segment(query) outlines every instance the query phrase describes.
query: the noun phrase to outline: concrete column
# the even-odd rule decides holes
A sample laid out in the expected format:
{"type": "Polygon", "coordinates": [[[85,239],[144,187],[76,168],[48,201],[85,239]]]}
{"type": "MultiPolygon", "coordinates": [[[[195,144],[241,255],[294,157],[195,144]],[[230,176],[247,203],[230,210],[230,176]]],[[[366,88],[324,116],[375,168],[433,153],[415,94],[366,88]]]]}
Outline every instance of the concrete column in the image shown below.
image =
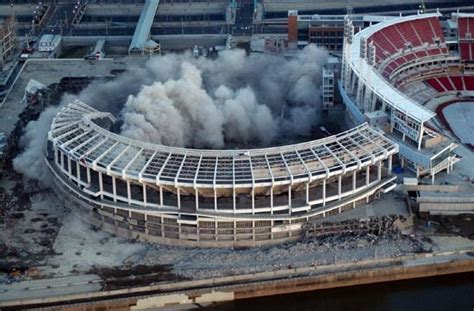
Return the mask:
{"type": "Polygon", "coordinates": [[[423,138],[424,128],[423,124],[421,124],[420,137],[418,141],[418,150],[420,150],[421,149],[422,141],[423,138]]]}
{"type": "Polygon", "coordinates": [[[116,191],[116,178],[114,177],[112,177],[112,183],[113,197],[113,201],[116,202],[117,202],[116,191]]]}
{"type": "MultiPolygon", "coordinates": [[[[165,236],[165,232],[164,219],[165,219],[164,217],[160,217],[161,219],[161,238],[164,238],[165,236]]],[[[161,187],[160,188],[161,190],[161,187]]]]}
{"type": "Polygon", "coordinates": [[[131,202],[131,190],[130,183],[127,179],[127,193],[128,203],[130,206],[131,202]]]}
{"type": "Polygon", "coordinates": [[[255,241],[256,239],[255,225],[255,221],[252,221],[252,240],[255,241]]]}
{"type": "Polygon", "coordinates": [[[290,213],[291,213],[292,201],[292,189],[291,185],[288,189],[288,205],[290,209],[290,213]]]}
{"type": "Polygon", "coordinates": [[[54,160],[56,164],[59,164],[59,155],[58,157],[59,150],[55,148],[54,151],[54,160]]]}
{"type": "Polygon", "coordinates": [[[72,165],[70,157],[68,155],[67,159],[68,167],[68,178],[71,179],[72,171],[72,165]]]}
{"type": "Polygon", "coordinates": [[[238,240],[237,239],[237,231],[236,222],[234,219],[233,224],[233,233],[234,241],[238,240]]]}
{"type": "Polygon", "coordinates": [[[382,159],[378,164],[378,169],[377,174],[378,174],[377,176],[378,180],[381,180],[382,176],[382,159]]]}
{"type": "Polygon", "coordinates": [[[353,184],[352,191],[355,192],[357,185],[357,171],[354,171],[353,174],[353,184]]]}
{"type": "Polygon", "coordinates": [[[256,189],[252,188],[251,197],[252,203],[251,201],[252,207],[252,214],[255,214],[255,190],[256,189]]]}
{"type": "Polygon", "coordinates": [[[306,204],[309,205],[309,181],[306,185],[306,204]]]}
{"type": "Polygon", "coordinates": [[[340,174],[338,177],[338,200],[341,200],[342,194],[342,177],[340,174]]]}
{"type": "Polygon", "coordinates": [[[64,168],[64,156],[62,152],[60,150],[60,159],[61,171],[65,171],[64,168]]]}
{"type": "Polygon", "coordinates": [[[215,188],[214,189],[214,210],[217,211],[217,192],[215,188]]]}
{"type": "Polygon", "coordinates": [[[144,206],[147,206],[147,197],[146,186],[147,185],[143,184],[143,200],[144,206]]]}
{"type": "Polygon", "coordinates": [[[180,189],[181,188],[177,187],[177,205],[178,209],[181,209],[181,205],[180,194],[180,189]]]}
{"type": "Polygon", "coordinates": [[[161,208],[164,204],[163,195],[163,190],[161,186],[159,186],[160,202],[160,203],[161,208]]]}
{"type": "Polygon", "coordinates": [[[322,192],[323,206],[327,205],[326,204],[326,181],[324,178],[323,183],[322,192]]]}
{"type": "Polygon", "coordinates": [[[103,199],[103,180],[102,173],[100,172],[98,172],[99,180],[99,186],[100,194],[100,198],[103,199]]]}
{"type": "Polygon", "coordinates": [[[235,214],[236,210],[236,200],[235,185],[233,188],[233,201],[232,199],[233,205],[233,211],[235,214]]]}
{"type": "Polygon", "coordinates": [[[367,187],[370,183],[370,166],[367,166],[366,169],[366,185],[367,187]]]}
{"type": "Polygon", "coordinates": [[[145,225],[145,233],[148,234],[149,234],[148,223],[147,216],[146,212],[144,215],[145,225]]]}
{"type": "Polygon", "coordinates": [[[78,185],[80,185],[81,179],[80,169],[80,165],[79,162],[76,162],[76,176],[78,180],[78,185]]]}
{"type": "Polygon", "coordinates": [[[273,214],[273,186],[271,187],[270,196],[270,204],[271,214],[273,214]]]}
{"type": "Polygon", "coordinates": [[[392,155],[389,155],[388,160],[388,171],[390,172],[388,172],[391,176],[392,172],[392,155]]]}
{"type": "Polygon", "coordinates": [[[403,169],[405,165],[404,166],[405,162],[404,164],[405,161],[403,157],[400,158],[401,166],[403,169]]]}
{"type": "Polygon", "coordinates": [[[199,208],[199,196],[198,191],[199,190],[195,189],[195,207],[197,211],[199,208]]]}
{"type": "Polygon", "coordinates": [[[90,168],[88,167],[86,168],[87,174],[87,182],[89,186],[91,183],[91,179],[90,168]]]}
{"type": "MultiPolygon", "coordinates": [[[[366,185],[367,187],[370,183],[370,166],[367,166],[366,169],[366,185]]],[[[369,196],[366,196],[366,203],[369,203],[369,196]]]]}

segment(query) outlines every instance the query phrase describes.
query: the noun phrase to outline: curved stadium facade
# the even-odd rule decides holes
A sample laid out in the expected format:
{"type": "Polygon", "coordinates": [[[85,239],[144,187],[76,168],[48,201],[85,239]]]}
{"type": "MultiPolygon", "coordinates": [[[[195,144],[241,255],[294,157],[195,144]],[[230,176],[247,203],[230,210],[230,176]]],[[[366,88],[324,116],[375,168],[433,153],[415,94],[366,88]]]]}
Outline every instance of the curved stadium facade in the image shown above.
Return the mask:
{"type": "Polygon", "coordinates": [[[398,145],[385,137],[381,131],[365,123],[339,134],[305,143],[264,149],[238,150],[198,150],[172,147],[141,142],[114,133],[109,130],[115,121],[112,115],[98,111],[82,102],[75,101],[62,109],[54,119],[49,134],[46,161],[54,175],[55,187],[76,206],[88,212],[93,223],[107,231],[120,235],[163,244],[210,247],[223,246],[245,247],[284,242],[301,238],[307,221],[342,212],[368,200],[380,192],[389,191],[394,185],[394,177],[390,175],[392,156],[398,152],[398,145]]]}

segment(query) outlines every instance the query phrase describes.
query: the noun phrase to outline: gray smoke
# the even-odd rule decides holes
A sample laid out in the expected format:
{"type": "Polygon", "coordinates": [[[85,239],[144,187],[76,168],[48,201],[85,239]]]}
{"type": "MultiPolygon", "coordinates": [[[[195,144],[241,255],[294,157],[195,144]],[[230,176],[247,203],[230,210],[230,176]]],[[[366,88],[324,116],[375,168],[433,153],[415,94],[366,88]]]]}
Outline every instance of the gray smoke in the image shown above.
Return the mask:
{"type": "Polygon", "coordinates": [[[327,52],[310,44],[290,59],[277,56],[258,54],[247,56],[244,50],[232,50],[221,52],[218,58],[212,59],[201,57],[196,59],[190,53],[165,55],[153,57],[143,66],[131,66],[125,73],[110,81],[94,81],[77,96],[66,94],[63,98],[60,106],[49,108],[40,115],[39,119],[28,124],[20,143],[24,150],[14,161],[14,168],[29,177],[37,179],[45,179],[48,172],[43,162],[44,148],[52,119],[62,106],[77,98],[102,111],[108,111],[120,117],[123,122],[121,129],[123,135],[146,141],[174,146],[220,148],[228,146],[266,146],[277,143],[290,142],[299,137],[310,137],[313,129],[320,122],[321,92],[321,68],[327,61],[327,52]]]}
{"type": "Polygon", "coordinates": [[[13,160],[13,166],[16,171],[21,173],[30,178],[38,180],[47,184],[51,181],[51,177],[49,169],[45,164],[44,159],[44,150],[47,139],[47,134],[50,128],[53,119],[59,111],[60,107],[50,107],[43,111],[37,121],[30,121],[25,128],[25,133],[20,140],[20,147],[25,150],[13,160]]]}
{"type": "Polygon", "coordinates": [[[254,93],[250,87],[234,90],[224,85],[220,85],[211,95],[203,86],[202,72],[191,63],[185,62],[181,64],[181,72],[178,80],[169,80],[163,83],[156,82],[149,86],[145,86],[136,96],[130,95],[122,111],[123,118],[122,135],[155,143],[176,146],[186,146],[220,148],[224,147],[224,139],[230,140],[245,144],[254,141],[268,144],[272,139],[275,132],[275,123],[272,119],[271,111],[268,107],[257,103],[254,93]]]}
{"type": "Polygon", "coordinates": [[[313,128],[319,123],[320,100],[321,68],[327,61],[327,53],[311,44],[289,60],[282,57],[259,54],[246,55],[244,50],[234,50],[222,52],[217,59],[200,58],[195,59],[189,54],[171,54],[151,59],[147,64],[147,69],[154,78],[154,83],[145,86],[135,95],[130,95],[121,113],[123,121],[122,134],[132,138],[173,146],[192,147],[222,148],[229,144],[257,146],[267,146],[278,142],[277,138],[286,141],[297,136],[310,137],[313,128]]]}

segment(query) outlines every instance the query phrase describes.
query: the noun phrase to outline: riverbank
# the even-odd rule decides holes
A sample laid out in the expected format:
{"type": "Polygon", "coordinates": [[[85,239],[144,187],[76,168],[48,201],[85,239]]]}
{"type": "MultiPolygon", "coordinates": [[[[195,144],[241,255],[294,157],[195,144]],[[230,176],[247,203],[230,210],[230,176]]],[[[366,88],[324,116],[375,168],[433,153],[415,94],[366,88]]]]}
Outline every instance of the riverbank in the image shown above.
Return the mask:
{"type": "Polygon", "coordinates": [[[323,266],[310,266],[292,269],[286,269],[257,273],[230,276],[226,277],[179,282],[108,291],[99,291],[80,294],[62,295],[33,299],[20,299],[0,302],[0,309],[35,307],[53,307],[51,309],[82,310],[86,308],[147,310],[172,305],[180,305],[190,307],[196,304],[205,305],[220,301],[229,301],[284,294],[358,285],[452,274],[470,272],[474,272],[474,250],[469,248],[464,250],[413,255],[387,259],[373,260],[323,266]]]}

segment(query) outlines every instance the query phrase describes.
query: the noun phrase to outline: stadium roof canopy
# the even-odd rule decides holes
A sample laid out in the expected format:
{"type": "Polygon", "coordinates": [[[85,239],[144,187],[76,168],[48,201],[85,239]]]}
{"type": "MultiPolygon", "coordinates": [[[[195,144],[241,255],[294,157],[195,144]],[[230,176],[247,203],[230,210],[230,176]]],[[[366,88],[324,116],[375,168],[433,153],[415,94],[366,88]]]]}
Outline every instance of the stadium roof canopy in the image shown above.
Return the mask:
{"type": "Polygon", "coordinates": [[[49,139],[64,152],[83,165],[110,175],[115,175],[121,178],[158,184],[188,187],[221,188],[236,187],[269,186],[307,182],[357,170],[374,164],[398,152],[398,146],[376,129],[371,127],[366,123],[341,133],[320,139],[298,144],[268,148],[243,150],[204,150],[173,147],[139,141],[106,130],[107,124],[111,125],[114,119],[109,113],[100,112],[80,101],[75,101],[62,109],[54,119],[49,134],[49,139]]]}

